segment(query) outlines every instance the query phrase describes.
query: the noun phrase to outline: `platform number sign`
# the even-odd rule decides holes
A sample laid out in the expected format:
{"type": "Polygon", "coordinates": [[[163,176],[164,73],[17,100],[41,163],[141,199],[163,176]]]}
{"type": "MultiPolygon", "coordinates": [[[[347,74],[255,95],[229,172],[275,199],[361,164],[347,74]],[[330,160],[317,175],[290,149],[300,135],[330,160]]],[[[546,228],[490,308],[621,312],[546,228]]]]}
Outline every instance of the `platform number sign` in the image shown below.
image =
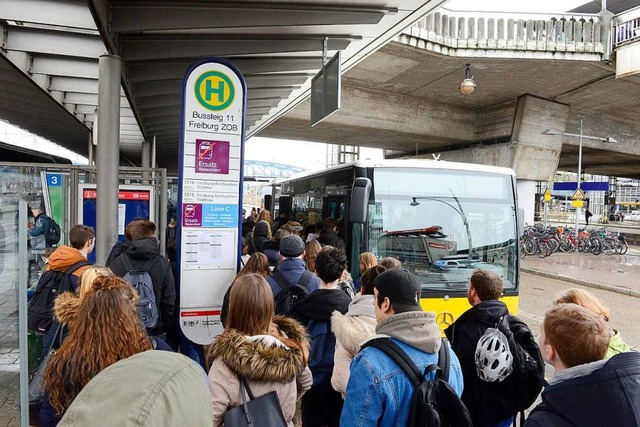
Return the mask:
{"type": "Polygon", "coordinates": [[[246,88],[244,79],[237,69],[231,64],[219,59],[211,59],[191,66],[183,82],[183,102],[179,176],[178,242],[177,260],[181,287],[179,321],[183,333],[194,342],[208,345],[223,329],[220,320],[221,306],[226,289],[236,275],[239,266],[242,193],[242,182],[246,88]]]}

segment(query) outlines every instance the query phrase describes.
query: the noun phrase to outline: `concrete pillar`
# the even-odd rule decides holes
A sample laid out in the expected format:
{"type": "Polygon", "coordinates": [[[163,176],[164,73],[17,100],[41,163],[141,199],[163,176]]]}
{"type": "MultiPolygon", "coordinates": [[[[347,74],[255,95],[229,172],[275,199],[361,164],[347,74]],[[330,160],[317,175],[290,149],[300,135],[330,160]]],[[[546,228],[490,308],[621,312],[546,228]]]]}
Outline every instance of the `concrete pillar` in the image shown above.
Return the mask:
{"type": "Polygon", "coordinates": [[[611,60],[612,46],[612,36],[611,34],[612,22],[614,14],[611,12],[606,10],[602,10],[599,14],[600,22],[600,40],[604,48],[602,60],[607,61],[611,60]]]}
{"type": "Polygon", "coordinates": [[[532,225],[534,221],[536,185],[536,181],[528,180],[523,180],[517,179],[518,207],[524,210],[524,218],[525,224],[532,225]]]}
{"type": "Polygon", "coordinates": [[[118,226],[119,148],[120,114],[121,65],[121,59],[117,56],[108,54],[100,56],[99,61],[98,114],[98,132],[99,138],[96,151],[97,185],[96,232],[96,264],[104,264],[113,245],[117,242],[118,234],[117,224],[118,226]]]}

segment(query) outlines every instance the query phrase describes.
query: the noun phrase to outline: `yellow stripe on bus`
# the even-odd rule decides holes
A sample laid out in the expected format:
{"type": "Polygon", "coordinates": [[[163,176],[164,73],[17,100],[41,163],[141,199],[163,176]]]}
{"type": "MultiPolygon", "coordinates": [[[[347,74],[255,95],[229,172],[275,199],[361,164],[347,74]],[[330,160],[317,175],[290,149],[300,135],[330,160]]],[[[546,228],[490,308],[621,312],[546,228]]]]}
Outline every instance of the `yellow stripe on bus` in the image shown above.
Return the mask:
{"type": "MultiPolygon", "coordinates": [[[[436,321],[441,329],[444,330],[456,320],[462,313],[471,308],[466,296],[462,297],[450,297],[446,299],[444,297],[430,298],[421,298],[421,305],[424,311],[436,312],[436,321]]],[[[517,315],[518,312],[519,296],[507,296],[500,299],[507,305],[510,314],[517,315]]]]}

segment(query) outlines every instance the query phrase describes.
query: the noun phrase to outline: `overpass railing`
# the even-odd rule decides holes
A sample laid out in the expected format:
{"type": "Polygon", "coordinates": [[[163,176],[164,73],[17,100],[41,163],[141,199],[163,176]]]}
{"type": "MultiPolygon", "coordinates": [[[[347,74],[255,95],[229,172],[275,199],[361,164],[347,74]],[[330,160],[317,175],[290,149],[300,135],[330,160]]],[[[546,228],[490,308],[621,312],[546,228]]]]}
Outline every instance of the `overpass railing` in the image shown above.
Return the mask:
{"type": "MultiPolygon", "coordinates": [[[[605,26],[598,15],[590,14],[553,15],[547,14],[514,14],[495,12],[459,12],[440,9],[439,11],[425,16],[415,24],[404,31],[399,37],[399,41],[412,43],[407,38],[418,38],[450,49],[468,49],[569,52],[604,53],[609,31],[603,31],[605,26]]],[[[451,53],[443,49],[442,53],[451,53]]]]}
{"type": "Polygon", "coordinates": [[[613,20],[613,45],[614,49],[622,45],[634,42],[640,41],[640,6],[615,16],[613,20]]]}

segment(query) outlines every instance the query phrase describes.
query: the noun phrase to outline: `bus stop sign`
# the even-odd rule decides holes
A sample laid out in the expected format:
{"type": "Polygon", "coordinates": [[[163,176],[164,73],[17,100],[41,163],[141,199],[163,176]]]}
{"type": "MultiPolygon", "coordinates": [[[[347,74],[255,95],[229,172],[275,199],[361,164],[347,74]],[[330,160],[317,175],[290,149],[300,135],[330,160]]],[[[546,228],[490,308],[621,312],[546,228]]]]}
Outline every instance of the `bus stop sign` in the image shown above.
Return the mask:
{"type": "Polygon", "coordinates": [[[209,344],[223,329],[220,319],[223,297],[238,271],[241,240],[240,231],[241,224],[243,155],[246,108],[246,84],[242,75],[233,65],[221,59],[213,58],[193,65],[184,77],[182,103],[178,206],[177,260],[180,291],[179,323],[182,331],[189,339],[199,344],[209,344]]]}

